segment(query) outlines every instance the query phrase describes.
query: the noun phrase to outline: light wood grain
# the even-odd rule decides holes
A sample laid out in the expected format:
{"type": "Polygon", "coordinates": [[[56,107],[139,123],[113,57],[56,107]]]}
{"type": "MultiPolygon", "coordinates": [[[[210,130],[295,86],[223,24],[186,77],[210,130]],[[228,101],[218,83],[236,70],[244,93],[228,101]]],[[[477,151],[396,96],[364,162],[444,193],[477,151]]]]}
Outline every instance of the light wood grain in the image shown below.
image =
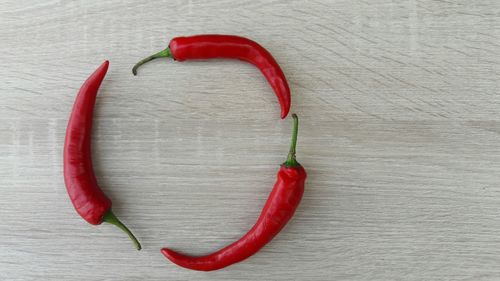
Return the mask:
{"type": "Polygon", "coordinates": [[[134,1],[29,1],[4,1],[0,6],[0,167],[0,280],[475,280],[500,280],[500,4],[497,0],[467,1],[240,1],[179,1],[138,3],[134,1]],[[249,36],[270,50],[282,66],[293,91],[293,111],[302,117],[297,158],[309,171],[306,193],[294,219],[268,246],[247,261],[217,272],[205,273],[189,271],[169,263],[158,250],[165,245],[193,254],[203,254],[223,246],[242,235],[255,220],[273,184],[276,170],[285,157],[292,122],[279,120],[279,105],[262,75],[250,65],[232,61],[178,63],[166,60],[151,62],[134,77],[129,70],[137,60],[165,47],[171,37],[199,33],[225,33],[249,36]],[[83,81],[105,58],[111,61],[110,69],[100,91],[96,105],[93,155],[99,182],[114,202],[114,211],[143,242],[144,251],[136,252],[125,235],[111,225],[90,226],[77,216],[68,199],[62,178],[62,148],[67,119],[77,91],[83,81]]]}

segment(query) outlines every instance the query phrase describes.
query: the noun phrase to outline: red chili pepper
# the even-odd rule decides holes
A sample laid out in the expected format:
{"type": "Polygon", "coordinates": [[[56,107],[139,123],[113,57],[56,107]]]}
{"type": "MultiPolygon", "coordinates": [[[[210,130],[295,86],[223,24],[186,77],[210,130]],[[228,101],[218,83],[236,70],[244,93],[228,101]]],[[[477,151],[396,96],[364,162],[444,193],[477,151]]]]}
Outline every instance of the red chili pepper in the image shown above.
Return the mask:
{"type": "Polygon", "coordinates": [[[257,252],[277,235],[291,218],[300,202],[304,191],[304,185],[307,174],[304,168],[295,160],[295,151],[297,139],[298,127],[298,120],[297,115],[293,114],[294,122],[294,128],[291,146],[287,161],[283,163],[277,175],[277,180],[255,225],[241,238],[237,241],[218,251],[208,255],[199,257],[194,257],[185,255],[166,248],[161,250],[164,255],[175,264],[192,270],[209,271],[220,269],[241,261],[251,256],[257,252]]]}
{"type": "Polygon", "coordinates": [[[137,75],[137,68],[143,64],[154,59],[164,57],[171,57],[178,61],[198,59],[211,59],[215,58],[238,59],[248,62],[256,66],[263,74],[273,89],[279,101],[281,108],[281,118],[285,118],[289,112],[291,101],[290,90],[285,76],[277,62],[267,50],[257,43],[249,39],[237,36],[229,35],[209,35],[198,35],[186,37],[177,37],[171,40],[170,44],[166,49],[144,59],[137,63],[132,70],[133,74],[137,75]]]}
{"type": "Polygon", "coordinates": [[[82,85],[76,98],[67,128],[64,149],[64,176],[65,182],[69,196],[77,212],[89,223],[95,225],[99,225],[104,221],[115,225],[127,233],[134,243],[137,249],[141,250],[141,245],[135,237],[125,225],[121,223],[111,210],[112,202],[103,192],[98,185],[93,169],[91,157],[91,144],[92,118],[97,92],[106,74],[109,64],[106,60],[82,85]]]}

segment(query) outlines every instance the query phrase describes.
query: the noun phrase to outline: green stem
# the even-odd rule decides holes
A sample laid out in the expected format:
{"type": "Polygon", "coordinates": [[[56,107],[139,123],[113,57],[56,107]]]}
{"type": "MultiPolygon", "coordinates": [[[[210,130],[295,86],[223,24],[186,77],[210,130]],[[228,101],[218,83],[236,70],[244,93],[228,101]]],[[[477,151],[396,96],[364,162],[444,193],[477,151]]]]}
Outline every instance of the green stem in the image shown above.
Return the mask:
{"type": "Polygon", "coordinates": [[[116,217],[110,209],[105,214],[103,218],[103,221],[114,225],[121,229],[130,237],[134,244],[137,250],[141,250],[141,245],[137,239],[127,227],[116,217]]]}
{"type": "Polygon", "coordinates": [[[169,48],[167,47],[166,49],[159,52],[143,59],[136,64],[134,66],[132,70],[133,74],[136,75],[138,67],[145,63],[155,59],[157,58],[168,57],[172,57],[172,54],[169,48]]]}
{"type": "Polygon", "coordinates": [[[298,132],[298,117],[296,114],[292,114],[293,120],[293,129],[291,143],[290,148],[287,159],[283,164],[284,166],[289,167],[296,167],[300,165],[296,160],[296,148],[298,132]]]}

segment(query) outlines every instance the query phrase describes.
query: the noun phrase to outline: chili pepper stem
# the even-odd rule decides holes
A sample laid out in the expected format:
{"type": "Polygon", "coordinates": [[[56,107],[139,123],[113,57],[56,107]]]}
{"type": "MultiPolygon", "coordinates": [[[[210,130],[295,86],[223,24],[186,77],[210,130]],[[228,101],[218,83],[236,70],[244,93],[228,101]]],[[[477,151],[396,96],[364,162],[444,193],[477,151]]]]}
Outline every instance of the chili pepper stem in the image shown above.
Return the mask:
{"type": "Polygon", "coordinates": [[[290,148],[287,159],[283,164],[286,167],[296,167],[300,165],[297,161],[296,158],[296,148],[298,133],[298,116],[294,113],[293,115],[292,113],[293,121],[293,129],[291,143],[290,148]]]}
{"type": "Polygon", "coordinates": [[[143,64],[157,58],[166,57],[171,57],[172,55],[170,48],[167,47],[166,49],[159,52],[143,59],[134,65],[132,71],[134,75],[137,75],[137,69],[143,64]]]}
{"type": "Polygon", "coordinates": [[[130,237],[134,244],[137,250],[141,250],[141,245],[137,239],[129,229],[115,216],[111,210],[110,210],[103,216],[103,221],[112,224],[116,226],[122,230],[130,237]]]}

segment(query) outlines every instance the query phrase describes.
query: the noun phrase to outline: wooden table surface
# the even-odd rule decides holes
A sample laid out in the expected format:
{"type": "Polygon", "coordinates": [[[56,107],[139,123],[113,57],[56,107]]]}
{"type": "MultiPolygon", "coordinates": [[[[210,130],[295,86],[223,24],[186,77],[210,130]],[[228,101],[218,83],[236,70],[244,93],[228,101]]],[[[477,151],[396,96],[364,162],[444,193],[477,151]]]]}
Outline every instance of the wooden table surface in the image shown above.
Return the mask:
{"type": "Polygon", "coordinates": [[[0,7],[0,200],[0,280],[460,280],[500,280],[500,4],[499,0],[457,1],[376,0],[372,1],[163,1],[3,1],[0,7]],[[287,75],[293,95],[292,111],[301,116],[298,159],[310,172],[304,197],[295,217],[274,240],[254,256],[241,263],[216,272],[194,272],[173,265],[159,253],[165,245],[194,255],[211,252],[242,236],[255,221],[273,185],[278,165],[286,159],[292,119],[280,120],[277,99],[257,68],[237,61],[185,62],[158,60],[142,67],[135,78],[130,69],[138,59],[164,48],[172,37],[202,33],[236,34],[252,38],[271,51],[287,75]],[[125,235],[112,225],[90,226],[75,213],[66,193],[62,173],[62,151],[66,126],[75,95],[83,81],[107,58],[111,66],[99,93],[94,117],[93,156],[98,181],[114,203],[114,211],[141,240],[145,249],[136,252],[125,235]]]}

